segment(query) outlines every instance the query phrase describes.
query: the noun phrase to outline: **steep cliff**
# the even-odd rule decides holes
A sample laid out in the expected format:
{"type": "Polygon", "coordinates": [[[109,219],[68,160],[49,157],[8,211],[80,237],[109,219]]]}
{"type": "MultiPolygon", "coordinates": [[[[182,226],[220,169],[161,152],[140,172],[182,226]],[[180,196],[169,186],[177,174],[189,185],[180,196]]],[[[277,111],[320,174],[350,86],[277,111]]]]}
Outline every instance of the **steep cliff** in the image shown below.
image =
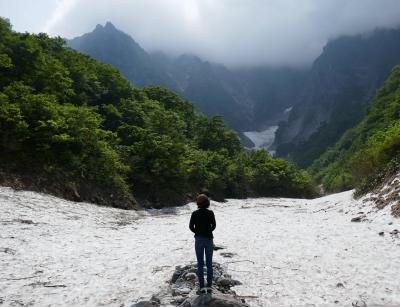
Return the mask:
{"type": "Polygon", "coordinates": [[[288,121],[281,124],[276,135],[277,154],[290,158],[302,166],[308,166],[325,151],[327,147],[335,143],[347,129],[354,126],[361,118],[367,104],[375,94],[376,90],[388,76],[392,68],[400,62],[400,30],[377,30],[370,34],[342,37],[329,42],[321,54],[313,64],[312,68],[298,101],[291,112],[288,121]]]}

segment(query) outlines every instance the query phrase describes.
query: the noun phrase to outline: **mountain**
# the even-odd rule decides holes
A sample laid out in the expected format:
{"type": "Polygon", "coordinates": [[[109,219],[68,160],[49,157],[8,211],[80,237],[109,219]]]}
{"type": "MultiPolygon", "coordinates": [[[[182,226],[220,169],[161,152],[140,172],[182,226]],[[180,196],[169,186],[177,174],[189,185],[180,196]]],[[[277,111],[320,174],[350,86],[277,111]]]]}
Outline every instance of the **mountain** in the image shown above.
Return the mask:
{"type": "Polygon", "coordinates": [[[141,87],[155,84],[168,87],[174,89],[175,85],[168,75],[154,64],[150,55],[144,50],[130,36],[118,30],[112,23],[108,22],[103,26],[98,24],[92,32],[73,39],[68,41],[68,45],[72,48],[88,54],[103,62],[110,64],[119,69],[123,75],[131,81],[135,85],[141,87]]]}
{"type": "MultiPolygon", "coordinates": [[[[359,193],[369,192],[377,187],[384,181],[400,171],[400,66],[396,66],[393,70],[368,107],[366,113],[360,122],[353,128],[348,130],[333,147],[326,151],[320,158],[316,160],[310,168],[312,172],[324,185],[329,191],[338,191],[357,187],[359,193]]],[[[398,192],[395,192],[393,200],[398,200],[398,192]]]]}
{"type": "Polygon", "coordinates": [[[335,143],[347,129],[351,128],[361,119],[367,105],[395,65],[400,63],[400,30],[377,30],[369,34],[341,37],[328,43],[321,54],[314,62],[298,101],[294,106],[287,121],[280,124],[275,141],[278,155],[288,157],[302,167],[307,167],[324,152],[327,148],[335,143]]]}
{"type": "Polygon", "coordinates": [[[154,62],[157,63],[158,67],[162,67],[174,81],[176,85],[175,90],[185,98],[193,102],[199,110],[208,115],[222,114],[229,125],[237,130],[249,126],[253,119],[253,112],[252,111],[254,103],[241,85],[240,80],[230,71],[225,66],[205,61],[196,56],[185,54],[175,58],[166,56],[159,52],[153,55],[154,62]]]}
{"type": "MultiPolygon", "coordinates": [[[[302,167],[310,166],[329,146],[335,144],[346,130],[354,126],[362,117],[368,103],[394,66],[400,63],[400,30],[377,30],[367,34],[340,37],[329,42],[309,70],[305,69],[259,67],[247,68],[228,68],[220,64],[208,62],[196,56],[187,54],[176,57],[168,56],[161,52],[149,53],[139,46],[130,36],[115,28],[110,22],[103,26],[98,25],[94,31],[69,41],[70,46],[93,56],[120,69],[121,73],[135,84],[142,86],[155,84],[165,86],[176,92],[184,98],[193,102],[198,110],[208,115],[222,114],[228,126],[239,132],[250,131],[263,131],[279,124],[274,144],[278,156],[289,158],[302,167]]],[[[243,144],[250,148],[253,144],[240,133],[243,144]]]]}
{"type": "Polygon", "coordinates": [[[65,46],[65,41],[60,38],[51,38],[42,33],[38,35],[14,32],[7,20],[0,18],[0,184],[55,194],[69,199],[86,201],[128,209],[135,208],[139,204],[159,207],[182,204],[202,190],[208,190],[214,198],[258,196],[314,196],[313,181],[305,171],[282,159],[275,159],[263,150],[247,152],[241,145],[236,133],[226,127],[221,116],[208,117],[194,109],[193,104],[167,89],[159,86],[148,86],[142,89],[136,88],[113,67],[65,46]]]}
{"type": "Polygon", "coordinates": [[[75,49],[86,53],[102,61],[113,65],[134,84],[142,87],[146,85],[159,85],[168,87],[186,99],[192,101],[199,110],[208,115],[220,114],[224,116],[226,123],[237,131],[262,130],[278,123],[278,121],[286,118],[285,109],[293,106],[296,97],[303,84],[305,71],[287,68],[273,69],[266,67],[261,67],[246,69],[229,69],[223,65],[206,61],[196,56],[186,54],[176,57],[168,56],[161,52],[149,53],[140,47],[130,36],[115,28],[109,21],[105,26],[97,25],[94,31],[68,41],[69,46],[75,49]]]}

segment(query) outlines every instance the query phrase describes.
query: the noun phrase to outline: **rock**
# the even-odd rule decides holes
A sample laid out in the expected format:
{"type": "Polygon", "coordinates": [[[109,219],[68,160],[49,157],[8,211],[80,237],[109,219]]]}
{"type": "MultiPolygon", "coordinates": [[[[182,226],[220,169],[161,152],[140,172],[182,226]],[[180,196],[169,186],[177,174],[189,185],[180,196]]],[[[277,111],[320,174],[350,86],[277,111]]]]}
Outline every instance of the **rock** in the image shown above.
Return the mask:
{"type": "Polygon", "coordinates": [[[233,286],[241,284],[239,281],[234,280],[230,278],[224,277],[220,277],[222,278],[218,278],[216,282],[216,285],[223,288],[229,288],[233,286]]]}
{"type": "Polygon", "coordinates": [[[227,258],[231,258],[235,255],[237,254],[233,253],[227,252],[223,252],[222,251],[221,256],[227,258]]]}
{"type": "Polygon", "coordinates": [[[175,290],[175,293],[179,293],[177,294],[180,295],[178,294],[183,295],[187,294],[186,295],[190,293],[191,290],[192,292],[192,289],[188,288],[179,288],[175,290]]]}
{"type": "Polygon", "coordinates": [[[159,307],[161,302],[159,301],[161,300],[154,295],[153,295],[149,301],[141,301],[130,306],[131,307],[159,307]]]}
{"type": "Polygon", "coordinates": [[[158,307],[160,306],[159,303],[152,301],[141,301],[135,304],[131,305],[131,307],[158,307]]]}
{"type": "Polygon", "coordinates": [[[198,276],[194,273],[190,272],[188,273],[186,273],[184,277],[185,280],[190,281],[195,281],[197,277],[198,276]]]}
{"type": "Polygon", "coordinates": [[[336,287],[339,288],[344,288],[344,287],[343,283],[339,283],[341,282],[337,283],[336,287]]]}
{"type": "Polygon", "coordinates": [[[7,248],[0,248],[0,252],[3,252],[11,255],[15,255],[16,254],[16,250],[6,247],[7,248]]]}
{"type": "Polygon", "coordinates": [[[184,288],[177,288],[173,290],[173,295],[178,296],[183,296],[181,295],[185,296],[188,295],[191,291],[191,289],[187,287],[182,287],[184,288]]]}
{"type": "Polygon", "coordinates": [[[360,222],[365,219],[365,215],[360,215],[362,216],[355,217],[351,219],[351,222],[360,222]]]}
{"type": "Polygon", "coordinates": [[[391,210],[391,214],[395,217],[400,217],[400,202],[396,203],[398,204],[392,205],[391,210]]]}
{"type": "Polygon", "coordinates": [[[197,269],[197,264],[195,263],[183,266],[176,266],[171,278],[169,287],[157,293],[158,300],[155,301],[154,296],[148,301],[139,302],[131,307],[175,306],[217,306],[226,307],[247,306],[244,299],[241,300],[236,297],[236,293],[230,289],[232,286],[240,284],[240,282],[232,279],[230,275],[225,272],[223,267],[220,264],[213,262],[213,269],[214,273],[213,280],[212,294],[195,293],[198,287],[197,282],[197,275],[194,273],[197,269]]]}
{"type": "Polygon", "coordinates": [[[155,295],[152,295],[151,299],[150,300],[151,302],[161,304],[161,302],[159,298],[155,295]]]}
{"type": "Polygon", "coordinates": [[[181,276],[184,271],[182,267],[178,266],[175,269],[175,270],[171,279],[171,283],[175,283],[180,276],[181,276]]]}
{"type": "Polygon", "coordinates": [[[379,232],[379,234],[380,236],[384,236],[384,232],[382,231],[383,232],[379,232]]]}
{"type": "Polygon", "coordinates": [[[186,298],[183,296],[176,296],[172,302],[174,304],[178,304],[178,305],[182,304],[185,300],[186,298]]]}
{"type": "Polygon", "coordinates": [[[32,220],[19,219],[16,219],[13,221],[18,222],[24,224],[30,224],[28,225],[35,224],[32,220]]]}
{"type": "Polygon", "coordinates": [[[236,299],[227,295],[219,294],[203,294],[193,299],[189,299],[184,302],[181,306],[188,307],[247,307],[248,305],[243,303],[236,299]]]}
{"type": "Polygon", "coordinates": [[[352,304],[353,307],[367,307],[366,303],[363,301],[354,301],[352,304]]]}
{"type": "Polygon", "coordinates": [[[227,278],[219,278],[216,283],[218,286],[225,287],[229,287],[231,283],[231,280],[227,278]]]}

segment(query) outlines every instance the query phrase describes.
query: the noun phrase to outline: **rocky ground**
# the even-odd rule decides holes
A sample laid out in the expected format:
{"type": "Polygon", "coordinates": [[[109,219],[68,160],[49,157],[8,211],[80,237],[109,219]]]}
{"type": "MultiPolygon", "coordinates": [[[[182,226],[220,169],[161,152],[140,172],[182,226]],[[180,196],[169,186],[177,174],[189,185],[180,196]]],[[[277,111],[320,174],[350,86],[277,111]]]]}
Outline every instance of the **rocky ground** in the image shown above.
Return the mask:
{"type": "Polygon", "coordinates": [[[388,179],[383,185],[379,187],[374,191],[367,195],[363,200],[367,202],[370,201],[376,204],[377,209],[383,209],[387,207],[390,207],[392,215],[396,217],[400,217],[400,174],[397,174],[388,179]]]}
{"type": "MultiPolygon", "coordinates": [[[[199,293],[199,290],[196,273],[197,265],[194,263],[184,266],[177,266],[173,274],[168,288],[152,296],[150,300],[135,303],[131,307],[171,306],[196,307],[246,307],[245,299],[238,297],[231,287],[241,284],[239,281],[232,279],[231,275],[227,274],[222,266],[218,263],[213,263],[213,269],[214,275],[213,282],[212,293],[203,294],[199,293]]],[[[208,270],[205,267],[205,272],[208,270]]]]}

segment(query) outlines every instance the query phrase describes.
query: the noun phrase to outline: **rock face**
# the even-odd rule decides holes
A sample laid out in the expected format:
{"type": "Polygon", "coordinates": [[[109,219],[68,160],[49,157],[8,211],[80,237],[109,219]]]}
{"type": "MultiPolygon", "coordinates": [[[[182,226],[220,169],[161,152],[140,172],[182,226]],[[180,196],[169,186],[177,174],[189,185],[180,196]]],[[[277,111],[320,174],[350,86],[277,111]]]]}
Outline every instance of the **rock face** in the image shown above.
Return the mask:
{"type": "Polygon", "coordinates": [[[328,146],[334,144],[347,129],[353,127],[361,118],[367,104],[374,95],[377,89],[389,75],[394,66],[400,63],[400,30],[378,30],[367,35],[360,35],[338,38],[328,43],[321,54],[314,62],[309,76],[296,104],[291,111],[288,121],[281,124],[276,134],[275,144],[279,155],[289,157],[302,166],[307,166],[316,158],[325,151],[328,146]]]}
{"type": "Polygon", "coordinates": [[[248,306],[243,298],[241,300],[231,288],[232,286],[241,284],[240,282],[232,279],[230,275],[226,273],[221,265],[214,262],[213,267],[214,277],[213,282],[212,293],[199,293],[196,273],[197,267],[196,263],[184,266],[177,266],[171,278],[169,287],[166,290],[156,294],[148,301],[142,301],[132,305],[131,307],[143,307],[164,306],[168,305],[190,307],[201,307],[205,306],[212,307],[244,307],[248,306]]]}
{"type": "Polygon", "coordinates": [[[112,23],[108,22],[104,26],[99,25],[90,33],[85,34],[68,41],[68,45],[72,48],[90,55],[105,63],[110,64],[119,69],[123,75],[131,81],[135,85],[141,87],[147,85],[154,84],[164,86],[171,88],[173,85],[172,80],[167,76],[165,72],[159,69],[153,62],[150,55],[135,41],[128,35],[123,32],[116,29],[112,23]]]}
{"type": "Polygon", "coordinates": [[[208,115],[222,114],[230,127],[240,131],[262,130],[270,126],[287,117],[284,110],[292,106],[294,101],[303,85],[304,78],[308,70],[284,68],[274,69],[263,67],[244,69],[230,69],[222,65],[208,62],[196,56],[186,54],[176,57],[170,57],[161,52],[153,53],[148,53],[128,35],[117,29],[109,22],[104,26],[98,24],[94,31],[68,41],[69,46],[75,49],[88,54],[103,62],[111,64],[120,70],[122,74],[134,84],[140,87],[148,85],[158,85],[167,87],[176,92],[183,97],[193,102],[200,111],[208,115]]]}

